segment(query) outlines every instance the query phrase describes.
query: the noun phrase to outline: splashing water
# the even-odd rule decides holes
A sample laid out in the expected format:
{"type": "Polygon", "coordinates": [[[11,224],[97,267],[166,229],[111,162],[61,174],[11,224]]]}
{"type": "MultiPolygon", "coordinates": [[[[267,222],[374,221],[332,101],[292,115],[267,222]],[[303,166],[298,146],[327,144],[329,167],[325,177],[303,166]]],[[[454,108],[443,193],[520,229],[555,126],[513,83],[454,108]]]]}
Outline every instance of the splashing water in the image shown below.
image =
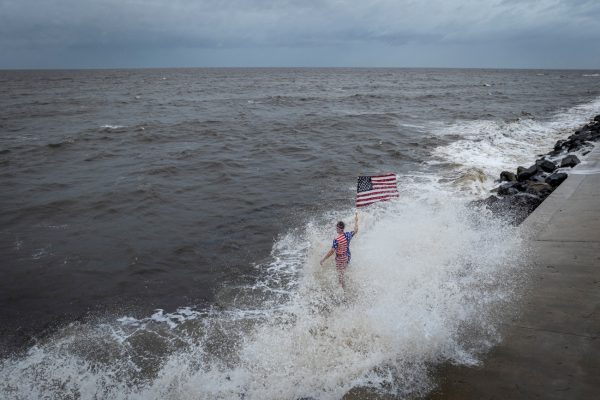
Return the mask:
{"type": "Polygon", "coordinates": [[[171,314],[159,311],[147,319],[122,318],[115,322],[100,324],[73,324],[63,329],[48,341],[41,342],[21,357],[3,361],[0,371],[2,393],[14,398],[38,398],[51,393],[64,397],[83,398],[262,399],[303,398],[337,399],[356,386],[397,394],[418,394],[430,389],[429,366],[444,361],[477,364],[477,355],[497,339],[495,316],[513,295],[522,252],[523,242],[513,227],[466,209],[463,203],[430,195],[427,204],[405,197],[400,201],[373,208],[361,218],[361,230],[353,242],[354,255],[348,276],[348,289],[344,292],[337,286],[334,269],[331,265],[321,268],[318,263],[331,233],[316,228],[345,215],[327,215],[306,225],[303,232],[290,233],[274,245],[272,263],[259,267],[264,277],[251,286],[223,289],[221,309],[201,311],[185,308],[171,314]]]}
{"type": "Polygon", "coordinates": [[[463,122],[449,126],[441,130],[441,135],[457,135],[461,138],[446,146],[439,147],[432,153],[437,159],[430,164],[451,163],[458,167],[452,170],[452,179],[462,189],[470,195],[483,195],[489,191],[502,170],[514,170],[519,165],[529,166],[533,163],[535,155],[548,152],[556,141],[570,135],[573,130],[586,123],[590,117],[600,112],[600,99],[576,106],[558,113],[548,120],[540,121],[528,118],[510,122],[482,120],[463,122]]]}
{"type": "MultiPolygon", "coordinates": [[[[500,339],[497,328],[517,295],[526,274],[527,246],[524,232],[482,211],[466,208],[467,199],[438,177],[417,174],[402,177],[401,200],[371,207],[361,214],[360,232],[352,242],[353,258],[347,275],[348,287],[344,293],[338,286],[333,265],[319,266],[318,259],[326,252],[333,232],[328,230],[337,219],[351,220],[351,211],[324,214],[275,241],[270,262],[256,267],[259,278],[251,285],[223,285],[213,309],[182,308],[172,314],[159,310],[147,319],[124,317],[114,320],[70,324],[26,351],[0,362],[0,392],[3,398],[128,399],[339,399],[356,387],[401,397],[423,395],[433,387],[432,370],[442,362],[477,365],[480,355],[500,339]]],[[[600,105],[600,100],[542,123],[530,120],[504,124],[478,121],[448,128],[461,131],[464,138],[434,153],[446,162],[459,164],[453,173],[461,177],[469,168],[480,183],[488,183],[488,176],[549,144],[600,105]],[[484,132],[475,140],[475,131],[484,132]]]]}

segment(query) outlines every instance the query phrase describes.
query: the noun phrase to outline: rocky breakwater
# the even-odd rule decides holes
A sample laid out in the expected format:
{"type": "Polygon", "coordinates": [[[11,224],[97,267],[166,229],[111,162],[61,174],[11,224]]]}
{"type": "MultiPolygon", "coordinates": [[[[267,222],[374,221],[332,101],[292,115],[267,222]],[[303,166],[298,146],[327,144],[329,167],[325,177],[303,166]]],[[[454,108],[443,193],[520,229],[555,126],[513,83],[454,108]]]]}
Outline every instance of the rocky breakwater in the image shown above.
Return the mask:
{"type": "Polygon", "coordinates": [[[514,224],[519,224],[553,192],[568,176],[568,170],[580,163],[579,157],[589,153],[595,142],[600,141],[600,115],[597,115],[591,122],[583,126],[565,140],[557,141],[552,151],[539,157],[534,164],[527,168],[519,166],[515,172],[507,171],[501,172],[499,179],[499,186],[492,190],[494,194],[485,199],[475,201],[474,205],[487,208],[496,214],[509,219],[514,224]]]}

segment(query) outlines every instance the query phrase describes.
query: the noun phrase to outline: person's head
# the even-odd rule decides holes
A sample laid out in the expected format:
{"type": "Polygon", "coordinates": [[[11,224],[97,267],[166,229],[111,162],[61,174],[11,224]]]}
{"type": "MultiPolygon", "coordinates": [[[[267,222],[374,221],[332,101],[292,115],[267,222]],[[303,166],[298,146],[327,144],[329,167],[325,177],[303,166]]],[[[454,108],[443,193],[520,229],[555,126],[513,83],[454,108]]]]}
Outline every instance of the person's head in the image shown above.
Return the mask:
{"type": "Polygon", "coordinates": [[[342,233],[344,231],[345,225],[343,221],[339,221],[336,226],[338,233],[342,233]]]}

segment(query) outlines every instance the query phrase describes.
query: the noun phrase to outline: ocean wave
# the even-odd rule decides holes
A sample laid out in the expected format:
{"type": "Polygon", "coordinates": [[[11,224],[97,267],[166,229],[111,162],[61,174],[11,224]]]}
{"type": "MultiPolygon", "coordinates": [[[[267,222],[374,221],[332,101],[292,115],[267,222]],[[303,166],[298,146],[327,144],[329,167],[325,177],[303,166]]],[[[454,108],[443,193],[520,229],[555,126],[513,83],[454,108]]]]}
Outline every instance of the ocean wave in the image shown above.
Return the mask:
{"type": "Polygon", "coordinates": [[[538,120],[530,118],[525,118],[510,122],[491,120],[480,120],[459,122],[439,130],[439,135],[458,135],[458,139],[449,144],[436,148],[433,152],[434,159],[428,163],[432,165],[439,163],[451,163],[460,167],[451,170],[447,173],[455,183],[463,184],[463,188],[471,195],[482,195],[488,193],[502,170],[512,170],[518,165],[532,164],[534,155],[545,153],[551,149],[556,141],[564,137],[566,133],[586,123],[590,116],[600,112],[600,97],[590,102],[576,106],[564,111],[557,113],[547,120],[538,120]],[[485,172],[485,179],[478,179],[467,181],[461,178],[469,168],[476,168],[485,172]]]}
{"type": "Polygon", "coordinates": [[[121,130],[126,128],[126,126],[118,125],[110,125],[106,124],[108,125],[102,125],[100,128],[100,130],[105,131],[114,131],[121,130]]]}
{"type": "MultiPolygon", "coordinates": [[[[444,362],[476,366],[482,354],[500,339],[499,329],[527,278],[527,233],[493,217],[484,210],[467,209],[466,202],[486,190],[500,170],[526,162],[598,110],[600,100],[562,112],[543,122],[529,118],[508,122],[482,120],[455,123],[441,130],[439,137],[421,138],[408,146],[433,148],[436,159],[420,171],[402,174],[399,185],[402,197],[397,201],[377,205],[361,212],[360,233],[352,242],[353,258],[348,274],[348,291],[340,290],[333,264],[320,267],[318,260],[329,249],[335,220],[352,221],[353,210],[325,212],[276,238],[269,259],[254,266],[257,278],[249,282],[225,282],[218,288],[212,307],[198,308],[188,304],[172,312],[157,310],[144,318],[126,313],[65,325],[37,340],[34,346],[0,361],[0,397],[15,399],[49,398],[116,399],[294,399],[299,398],[338,399],[357,388],[404,397],[423,395],[433,387],[432,371],[444,362]]],[[[162,200],[159,188],[143,182],[127,191],[108,193],[91,206],[96,210],[109,212],[111,203],[142,205],[147,197],[162,200]]],[[[131,136],[140,142],[167,141],[166,135],[155,128],[131,136]]],[[[223,170],[220,185],[228,180],[223,160],[199,160],[201,167],[223,170]]],[[[299,97],[268,97],[265,102],[293,102],[311,100],[310,96],[299,97]]],[[[171,166],[158,167],[149,171],[169,177],[176,172],[171,166]]],[[[52,256],[52,248],[34,250],[32,257],[52,256]]],[[[188,143],[171,149],[176,156],[188,150],[188,143]]],[[[107,133],[128,127],[103,125],[107,133]]],[[[305,151],[300,147],[289,147],[291,153],[305,151]]],[[[408,157],[393,149],[392,157],[408,157]]],[[[202,135],[223,135],[215,130],[202,135]]],[[[371,120],[383,119],[374,112],[371,120]]]]}
{"type": "Polygon", "coordinates": [[[48,143],[46,146],[49,148],[60,148],[75,143],[75,140],[72,138],[68,138],[64,140],[59,142],[48,143]]]}
{"type": "Polygon", "coordinates": [[[249,285],[223,285],[216,307],[203,310],[185,307],[171,313],[158,310],[146,319],[123,316],[111,321],[70,324],[26,352],[0,363],[0,393],[15,399],[71,394],[83,398],[128,399],[273,399],[310,397],[336,400],[357,386],[399,395],[421,395],[432,387],[431,368],[445,361],[470,365],[477,364],[479,355],[498,340],[499,317],[515,293],[521,280],[524,247],[518,229],[465,208],[462,201],[453,200],[431,188],[420,202],[409,193],[423,190],[417,179],[403,181],[405,195],[401,200],[376,206],[362,213],[360,232],[353,242],[353,256],[346,293],[339,289],[333,266],[320,267],[318,261],[331,237],[331,221],[351,218],[350,212],[326,213],[299,230],[289,232],[274,243],[271,262],[255,266],[260,277],[249,285]]]}

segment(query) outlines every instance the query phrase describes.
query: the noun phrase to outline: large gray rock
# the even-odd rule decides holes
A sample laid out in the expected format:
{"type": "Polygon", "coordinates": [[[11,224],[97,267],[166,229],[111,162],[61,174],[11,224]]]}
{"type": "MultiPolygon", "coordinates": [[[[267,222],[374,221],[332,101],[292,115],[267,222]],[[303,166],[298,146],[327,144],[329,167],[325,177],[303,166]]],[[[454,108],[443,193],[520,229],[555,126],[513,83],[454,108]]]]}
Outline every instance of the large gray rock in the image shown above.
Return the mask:
{"type": "Polygon", "coordinates": [[[580,160],[574,155],[569,155],[567,156],[561,160],[561,165],[560,163],[561,168],[568,167],[573,167],[580,163],[580,160]]]}
{"type": "Polygon", "coordinates": [[[486,207],[496,215],[507,218],[512,224],[519,224],[543,201],[542,197],[526,193],[516,193],[518,194],[501,197],[491,196],[485,199],[474,201],[470,204],[480,207],[486,207]]]}
{"type": "Polygon", "coordinates": [[[536,165],[532,165],[532,166],[526,169],[521,171],[521,173],[518,173],[517,178],[518,181],[524,181],[531,178],[533,176],[538,172],[538,166],[536,165]]]}
{"type": "Polygon", "coordinates": [[[519,192],[519,190],[515,187],[517,184],[517,182],[504,182],[504,183],[500,185],[497,189],[497,193],[502,196],[513,195],[519,192]]]}
{"type": "Polygon", "coordinates": [[[552,172],[557,168],[555,164],[552,162],[548,160],[542,160],[537,163],[537,164],[539,168],[546,172],[552,172]]]}
{"type": "Polygon", "coordinates": [[[511,172],[507,171],[502,171],[500,175],[500,179],[501,181],[512,182],[517,181],[517,178],[515,174],[511,172]]]}
{"type": "Polygon", "coordinates": [[[549,156],[556,157],[560,155],[566,151],[563,149],[557,149],[559,150],[554,150],[548,153],[549,156]]]}
{"type": "Polygon", "coordinates": [[[581,149],[582,145],[582,142],[579,140],[574,140],[570,142],[570,143],[567,150],[570,152],[573,152],[578,150],[581,149]]]}
{"type": "Polygon", "coordinates": [[[568,176],[566,173],[554,173],[546,178],[545,182],[552,186],[552,187],[556,187],[560,185],[568,176]]]}
{"type": "Polygon", "coordinates": [[[549,173],[541,173],[537,172],[539,173],[531,177],[528,181],[539,182],[545,182],[545,179],[548,174],[549,173]]]}
{"type": "Polygon", "coordinates": [[[572,141],[584,141],[589,140],[592,134],[591,129],[590,131],[589,127],[585,127],[585,128],[579,130],[575,132],[576,133],[572,135],[568,138],[572,141]]]}
{"type": "Polygon", "coordinates": [[[547,197],[554,189],[550,184],[543,182],[529,182],[526,187],[526,193],[527,193],[542,197],[547,197]]]}

